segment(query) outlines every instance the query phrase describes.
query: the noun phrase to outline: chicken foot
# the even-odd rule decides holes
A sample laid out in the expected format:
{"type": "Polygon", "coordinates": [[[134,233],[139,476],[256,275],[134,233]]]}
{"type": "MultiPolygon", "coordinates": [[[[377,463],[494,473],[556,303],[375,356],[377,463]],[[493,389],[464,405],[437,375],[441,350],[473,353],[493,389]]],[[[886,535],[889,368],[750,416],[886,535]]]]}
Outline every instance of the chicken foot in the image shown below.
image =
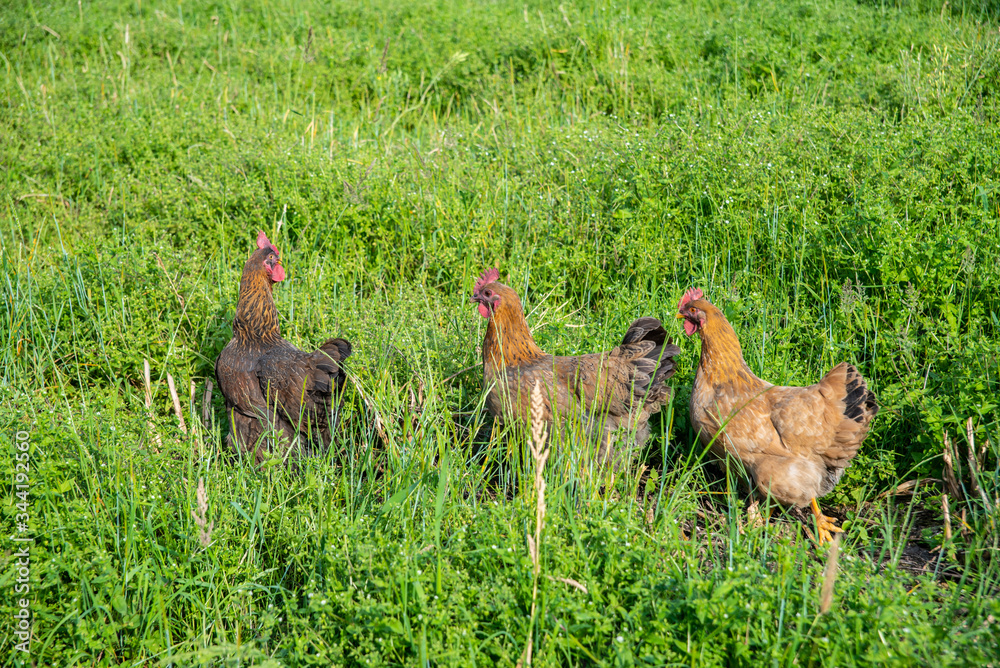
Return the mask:
{"type": "Polygon", "coordinates": [[[810,506],[816,520],[818,539],[820,545],[827,542],[832,542],[833,537],[832,533],[842,533],[843,529],[835,525],[836,519],[823,515],[815,498],[811,500],[810,506]]]}

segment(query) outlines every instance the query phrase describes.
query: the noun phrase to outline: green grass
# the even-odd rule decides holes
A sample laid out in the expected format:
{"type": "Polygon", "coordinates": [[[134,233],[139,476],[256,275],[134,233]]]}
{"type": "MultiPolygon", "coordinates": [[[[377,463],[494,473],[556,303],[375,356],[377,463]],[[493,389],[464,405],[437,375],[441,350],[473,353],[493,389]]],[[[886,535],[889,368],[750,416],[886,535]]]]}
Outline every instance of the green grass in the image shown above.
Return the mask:
{"type": "MultiPolygon", "coordinates": [[[[1000,175],[1000,10],[989,0],[682,2],[110,2],[28,3],[0,8],[0,336],[0,403],[6,480],[15,481],[14,432],[30,431],[31,609],[35,616],[31,657],[14,652],[13,624],[4,620],[0,651],[10,665],[515,665],[530,638],[539,665],[985,665],[1000,656],[1000,531],[1000,175]],[[825,556],[805,537],[801,523],[779,512],[763,527],[750,520],[736,480],[703,459],[687,420],[687,402],[698,359],[698,342],[684,338],[673,405],[658,421],[641,470],[583,476],[571,451],[551,460],[536,614],[532,622],[533,569],[525,538],[534,531],[533,475],[521,437],[488,432],[477,353],[485,325],[467,301],[477,273],[494,264],[522,296],[540,346],[565,355],[609,348],[639,314],[671,320],[683,288],[696,284],[725,311],[742,338],[749,366],[775,384],[808,384],[840,360],[856,363],[883,404],[873,432],[837,490],[824,500],[846,527],[832,611],[818,614],[825,556]],[[299,472],[241,461],[224,450],[221,399],[216,391],[207,426],[200,423],[202,391],[230,331],[240,269],[260,227],[280,249],[289,277],[275,292],[285,337],[305,347],[337,335],[355,343],[344,420],[328,456],[307,462],[299,472]],[[950,498],[953,538],[944,539],[940,484],[927,482],[913,495],[891,493],[905,480],[941,477],[944,430],[958,446],[959,496],[950,498]],[[212,542],[204,547],[196,520],[198,479],[205,482],[212,542]],[[167,372],[177,381],[190,433],[180,433],[166,387],[167,372]],[[153,371],[152,428],[143,403],[143,360],[153,371]],[[983,462],[973,471],[966,458],[968,418],[983,462]]],[[[16,607],[14,566],[2,561],[0,619],[11,620],[16,607]]],[[[0,535],[18,535],[15,487],[5,483],[0,535]]]]}

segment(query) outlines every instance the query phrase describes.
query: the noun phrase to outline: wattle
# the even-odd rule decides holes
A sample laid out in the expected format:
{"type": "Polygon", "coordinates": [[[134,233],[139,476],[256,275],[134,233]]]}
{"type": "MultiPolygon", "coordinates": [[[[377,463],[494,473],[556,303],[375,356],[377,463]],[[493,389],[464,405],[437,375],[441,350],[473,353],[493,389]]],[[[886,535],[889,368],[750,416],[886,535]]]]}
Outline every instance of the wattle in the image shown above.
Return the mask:
{"type": "Polygon", "coordinates": [[[275,282],[282,282],[285,278],[285,273],[283,267],[280,265],[276,265],[271,271],[270,275],[272,280],[275,282]]]}
{"type": "Polygon", "coordinates": [[[490,312],[486,305],[482,303],[478,303],[478,310],[480,315],[485,318],[489,318],[490,312]]]}
{"type": "Polygon", "coordinates": [[[693,335],[697,330],[697,328],[695,324],[688,320],[685,320],[683,324],[684,328],[685,334],[689,336],[693,335]]]}

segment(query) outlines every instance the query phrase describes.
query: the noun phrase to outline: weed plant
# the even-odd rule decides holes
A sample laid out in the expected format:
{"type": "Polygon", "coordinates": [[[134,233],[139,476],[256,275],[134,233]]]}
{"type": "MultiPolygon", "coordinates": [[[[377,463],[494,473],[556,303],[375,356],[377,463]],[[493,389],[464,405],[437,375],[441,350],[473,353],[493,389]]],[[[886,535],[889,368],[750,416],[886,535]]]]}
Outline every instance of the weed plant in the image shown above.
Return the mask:
{"type": "MultiPolygon", "coordinates": [[[[0,377],[4,480],[15,481],[14,432],[30,432],[30,521],[21,532],[13,482],[4,482],[0,534],[31,537],[32,654],[16,652],[12,622],[0,622],[3,665],[518,665],[790,665],[993,665],[1000,654],[998,546],[1000,390],[1000,12],[990,0],[794,0],[391,2],[93,1],[0,7],[0,377]],[[738,477],[706,459],[686,419],[699,345],[684,338],[672,405],[656,420],[649,450],[625,471],[581,471],[578,452],[554,450],[545,468],[545,523],[538,522],[535,465],[523,432],[502,429],[483,414],[478,351],[486,325],[467,301],[475,278],[488,265],[522,295],[537,342],[546,350],[569,355],[611,348],[640,314],[671,320],[683,288],[700,286],[736,326],[751,369],[774,384],[810,384],[840,360],[856,363],[883,405],[871,435],[826,506],[846,521],[832,608],[819,614],[826,549],[816,549],[793,514],[748,512],[738,477]],[[280,248],[289,278],[274,289],[284,336],[304,348],[339,335],[355,344],[342,422],[328,453],[290,469],[244,461],[225,450],[222,403],[217,391],[203,416],[201,402],[216,357],[230,337],[240,271],[259,228],[280,248]],[[947,430],[956,446],[949,514],[943,513],[943,437],[947,430]],[[180,431],[165,380],[175,379],[188,430],[180,431]],[[146,409],[142,364],[152,366],[152,404],[146,409]]],[[[7,540],[0,578],[0,620],[14,619],[15,543],[7,540]]]]}

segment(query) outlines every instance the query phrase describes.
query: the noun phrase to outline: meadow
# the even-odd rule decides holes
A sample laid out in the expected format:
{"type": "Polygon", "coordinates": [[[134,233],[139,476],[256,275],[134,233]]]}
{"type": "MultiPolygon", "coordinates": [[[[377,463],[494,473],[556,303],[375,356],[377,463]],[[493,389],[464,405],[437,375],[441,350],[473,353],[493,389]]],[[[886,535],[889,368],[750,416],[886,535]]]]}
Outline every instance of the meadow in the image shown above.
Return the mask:
{"type": "Polygon", "coordinates": [[[488,1],[80,0],[74,3],[5,3],[0,9],[0,433],[4,499],[0,505],[0,664],[97,666],[522,665],[549,665],[831,666],[996,665],[1000,654],[1000,57],[1000,7],[991,0],[672,0],[488,1]],[[776,508],[767,522],[750,512],[738,475],[705,457],[686,416],[700,346],[672,319],[682,291],[700,286],[735,325],[751,369],[774,384],[810,384],[841,360],[857,364],[882,404],[872,433],[836,491],[820,502],[845,526],[832,600],[821,595],[830,551],[808,539],[809,524],[776,508]],[[521,294],[538,345],[562,355],[609,349],[640,314],[662,318],[682,349],[672,405],[656,419],[650,446],[627,472],[585,471],[565,452],[546,465],[545,517],[532,552],[539,502],[527,435],[503,432],[484,414],[479,353],[486,324],[468,301],[474,279],[492,265],[521,294]],[[222,396],[202,405],[215,358],[229,339],[241,270],[260,228],[279,248],[289,278],[274,289],[285,338],[305,348],[339,335],[354,343],[342,421],[328,452],[293,471],[274,461],[259,467],[226,450],[222,396]],[[17,537],[30,537],[31,652],[16,648],[17,537]],[[30,493],[18,498],[16,463],[28,452],[30,493]],[[178,391],[184,429],[174,411],[167,374],[178,391]],[[149,407],[142,368],[151,370],[149,407]]]}

